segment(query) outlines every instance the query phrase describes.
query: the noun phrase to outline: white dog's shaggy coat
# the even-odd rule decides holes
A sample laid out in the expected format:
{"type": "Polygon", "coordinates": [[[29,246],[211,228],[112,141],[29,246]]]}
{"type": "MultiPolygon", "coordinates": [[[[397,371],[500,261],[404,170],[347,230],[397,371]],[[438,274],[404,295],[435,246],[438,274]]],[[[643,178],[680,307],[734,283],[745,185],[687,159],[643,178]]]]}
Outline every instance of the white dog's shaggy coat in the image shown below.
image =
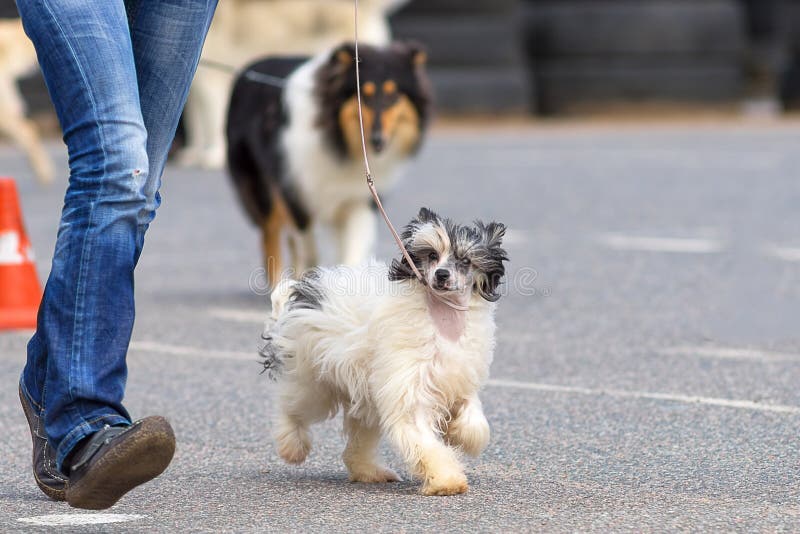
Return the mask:
{"type": "Polygon", "coordinates": [[[458,456],[460,451],[477,456],[488,444],[490,431],[477,393],[487,378],[494,348],[496,286],[504,272],[505,253],[500,247],[504,226],[495,223],[461,228],[424,209],[402,235],[417,266],[424,274],[428,286],[440,296],[468,306],[468,311],[457,311],[443,303],[410,274],[407,266],[397,261],[390,267],[374,262],[355,267],[318,268],[299,281],[283,281],[273,293],[273,320],[265,332],[264,362],[278,377],[280,389],[279,414],[275,434],[279,455],[288,463],[302,463],[312,448],[308,425],[334,416],[341,407],[344,414],[344,429],[348,442],[342,458],[354,482],[386,482],[400,480],[397,474],[377,460],[377,445],[383,433],[404,458],[412,475],[423,481],[422,494],[449,495],[466,492],[469,486],[458,456]]]}

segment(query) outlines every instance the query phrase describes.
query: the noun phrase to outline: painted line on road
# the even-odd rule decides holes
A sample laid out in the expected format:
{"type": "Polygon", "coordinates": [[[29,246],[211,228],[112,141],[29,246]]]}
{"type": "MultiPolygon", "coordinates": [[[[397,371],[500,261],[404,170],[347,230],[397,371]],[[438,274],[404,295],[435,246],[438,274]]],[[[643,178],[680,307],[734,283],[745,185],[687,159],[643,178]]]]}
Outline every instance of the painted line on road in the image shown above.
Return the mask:
{"type": "Polygon", "coordinates": [[[800,354],[774,352],[756,349],[750,349],[732,348],[708,346],[678,346],[659,350],[660,354],[671,356],[684,356],[745,361],[768,362],[795,362],[800,363],[800,354]]]}
{"type": "Polygon", "coordinates": [[[257,354],[255,350],[252,352],[211,350],[185,346],[165,344],[149,341],[135,341],[130,344],[130,348],[135,351],[147,352],[165,354],[180,356],[186,356],[232,360],[245,361],[257,361],[257,354]]]}
{"type": "Polygon", "coordinates": [[[265,306],[265,311],[247,310],[224,308],[211,308],[207,310],[208,315],[218,319],[236,322],[249,323],[256,323],[263,324],[270,314],[268,312],[265,306]]]}
{"type": "Polygon", "coordinates": [[[627,251],[704,254],[717,253],[723,250],[724,246],[722,242],[714,239],[631,236],[620,234],[607,233],[598,236],[598,242],[614,250],[627,251]]]}
{"type": "Polygon", "coordinates": [[[132,514],[101,514],[58,514],[27,517],[17,519],[17,521],[33,525],[44,526],[67,526],[90,525],[127,522],[142,519],[147,516],[132,514]]]}
{"type": "Polygon", "coordinates": [[[777,259],[789,262],[800,262],[800,248],[769,246],[764,248],[767,255],[777,259]]]}
{"type": "MultiPolygon", "coordinates": [[[[533,390],[537,391],[623,398],[656,400],[742,409],[760,411],[781,413],[800,414],[800,406],[763,404],[750,401],[652,392],[629,391],[609,389],[595,389],[499,379],[488,380],[488,386],[497,387],[533,390]]],[[[137,341],[131,343],[131,349],[144,352],[151,352],[171,355],[222,359],[242,361],[257,361],[256,352],[208,350],[200,348],[165,344],[147,341],[137,341]]]]}
{"type": "Polygon", "coordinates": [[[800,414],[800,406],[763,404],[750,401],[661,393],[656,393],[607,389],[597,389],[526,382],[498,379],[493,379],[488,381],[489,386],[506,388],[523,389],[546,392],[561,393],[594,396],[606,396],[618,398],[654,400],[740,409],[756,411],[792,414],[800,414]]]}

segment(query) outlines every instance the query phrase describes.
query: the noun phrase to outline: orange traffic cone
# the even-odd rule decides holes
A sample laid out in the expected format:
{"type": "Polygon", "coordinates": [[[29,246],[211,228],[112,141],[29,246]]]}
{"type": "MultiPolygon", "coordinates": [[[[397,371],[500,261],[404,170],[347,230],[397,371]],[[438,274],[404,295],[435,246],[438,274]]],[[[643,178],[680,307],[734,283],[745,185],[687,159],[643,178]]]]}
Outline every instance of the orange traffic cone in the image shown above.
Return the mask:
{"type": "Polygon", "coordinates": [[[0,329],[35,328],[38,308],[42,296],[42,292],[33,261],[32,248],[24,229],[15,181],[9,178],[0,178],[0,329]]]}

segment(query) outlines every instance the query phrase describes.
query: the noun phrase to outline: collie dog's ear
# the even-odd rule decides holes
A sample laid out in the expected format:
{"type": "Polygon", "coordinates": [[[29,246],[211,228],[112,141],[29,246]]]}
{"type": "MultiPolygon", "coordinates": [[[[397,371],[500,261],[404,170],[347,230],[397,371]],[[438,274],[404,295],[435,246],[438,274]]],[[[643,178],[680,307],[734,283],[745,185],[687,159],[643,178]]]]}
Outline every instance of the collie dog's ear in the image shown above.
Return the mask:
{"type": "Polygon", "coordinates": [[[424,66],[427,62],[428,55],[426,50],[424,46],[417,42],[408,42],[406,45],[408,49],[408,55],[413,65],[418,66],[424,66]]]}
{"type": "Polygon", "coordinates": [[[503,223],[491,222],[487,224],[476,220],[475,224],[480,237],[482,254],[476,254],[472,259],[480,274],[476,278],[475,286],[479,294],[487,301],[494,302],[500,298],[499,287],[505,274],[505,267],[503,262],[508,260],[507,252],[502,248],[502,240],[506,231],[506,227],[503,223]]]}
{"type": "Polygon", "coordinates": [[[427,63],[427,52],[425,47],[421,43],[414,41],[404,41],[396,41],[391,44],[390,50],[399,57],[406,57],[410,65],[422,67],[427,63]]]}
{"type": "Polygon", "coordinates": [[[355,48],[353,43],[344,43],[333,49],[330,56],[329,61],[330,64],[337,64],[346,67],[350,66],[353,62],[355,57],[355,48]]]}

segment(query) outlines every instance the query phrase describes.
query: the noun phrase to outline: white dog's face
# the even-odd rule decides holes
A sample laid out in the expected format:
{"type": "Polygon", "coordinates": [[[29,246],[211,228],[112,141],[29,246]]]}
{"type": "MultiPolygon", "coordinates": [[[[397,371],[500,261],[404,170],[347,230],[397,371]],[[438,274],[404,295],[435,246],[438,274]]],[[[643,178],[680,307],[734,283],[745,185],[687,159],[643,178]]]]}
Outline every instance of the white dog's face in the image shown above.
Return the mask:
{"type": "MultiPolygon", "coordinates": [[[[475,226],[461,226],[441,217],[423,207],[417,216],[405,229],[402,236],[405,245],[416,266],[425,279],[428,286],[438,292],[451,292],[463,294],[473,290],[490,302],[499,299],[498,286],[505,272],[503,262],[507,260],[507,254],[501,247],[505,226],[495,222],[487,224],[477,221],[475,226]]],[[[405,259],[393,262],[390,274],[392,280],[415,278],[405,259]]]]}

